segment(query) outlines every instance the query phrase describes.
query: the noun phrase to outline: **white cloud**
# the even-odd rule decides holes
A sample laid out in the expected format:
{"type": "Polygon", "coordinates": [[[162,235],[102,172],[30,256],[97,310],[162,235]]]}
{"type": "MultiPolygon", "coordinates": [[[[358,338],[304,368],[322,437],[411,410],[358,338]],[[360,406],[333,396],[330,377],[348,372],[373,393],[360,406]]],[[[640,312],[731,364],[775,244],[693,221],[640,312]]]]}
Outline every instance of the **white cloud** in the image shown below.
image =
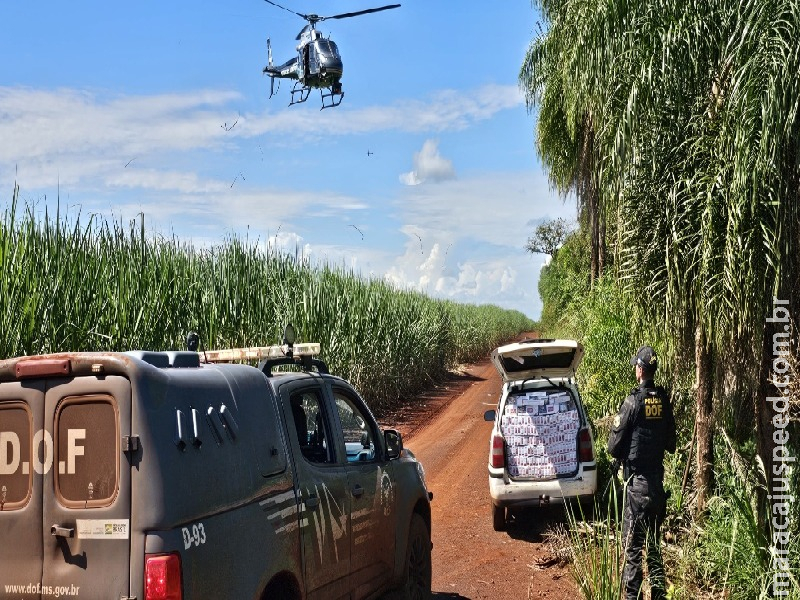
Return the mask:
{"type": "Polygon", "coordinates": [[[422,149],[414,154],[413,161],[414,168],[411,172],[400,175],[400,181],[406,185],[411,186],[426,182],[439,182],[455,178],[455,171],[452,162],[444,157],[439,153],[437,141],[429,139],[424,142],[422,149]]]}
{"type": "MultiPolygon", "coordinates": [[[[32,190],[63,184],[99,188],[107,185],[191,193],[221,186],[220,182],[205,183],[197,174],[162,173],[156,166],[168,162],[163,159],[200,150],[222,151],[236,148],[237,139],[263,137],[267,134],[291,134],[266,136],[264,143],[284,145],[302,143],[310,138],[323,136],[361,134],[374,131],[401,131],[408,132],[461,130],[474,123],[488,119],[500,111],[519,106],[524,101],[517,87],[489,85],[469,92],[442,91],[423,101],[398,101],[391,105],[352,110],[342,106],[322,120],[315,112],[287,109],[232,116],[231,104],[242,100],[237,91],[209,90],[147,96],[132,96],[67,89],[48,90],[0,86],[0,186],[19,181],[32,190]],[[235,121],[235,128],[225,128],[235,121]],[[139,168],[147,171],[133,174],[139,168]]],[[[427,156],[423,147],[417,174],[433,178],[447,175],[453,168],[445,161],[436,165],[436,155],[427,156]]]]}
{"type": "Polygon", "coordinates": [[[486,85],[474,90],[446,90],[437,92],[425,100],[399,100],[389,106],[373,106],[351,111],[344,104],[322,121],[310,112],[292,111],[281,112],[279,120],[269,113],[248,116],[246,134],[258,136],[267,133],[287,132],[303,135],[361,134],[376,131],[400,131],[412,133],[438,132],[462,130],[475,123],[489,119],[499,112],[524,105],[524,96],[516,85],[486,85]]]}
{"type": "Polygon", "coordinates": [[[529,254],[523,249],[528,236],[532,233],[531,218],[546,220],[559,217],[572,218],[575,211],[574,204],[569,200],[565,203],[550,187],[543,174],[527,173],[472,174],[460,180],[445,181],[433,186],[405,187],[397,201],[397,209],[404,226],[400,229],[407,237],[404,251],[387,270],[386,279],[397,285],[423,291],[436,296],[462,302],[492,303],[536,316],[541,309],[537,282],[544,256],[529,254]]]}
{"type": "Polygon", "coordinates": [[[514,173],[495,172],[483,174],[473,174],[458,180],[445,181],[435,186],[404,187],[396,205],[404,223],[419,228],[415,231],[423,237],[428,236],[428,244],[446,239],[452,241],[465,238],[500,247],[522,249],[534,229],[528,224],[533,214],[546,220],[559,217],[572,218],[575,212],[574,204],[569,200],[565,202],[552,192],[544,175],[531,172],[514,173]]]}

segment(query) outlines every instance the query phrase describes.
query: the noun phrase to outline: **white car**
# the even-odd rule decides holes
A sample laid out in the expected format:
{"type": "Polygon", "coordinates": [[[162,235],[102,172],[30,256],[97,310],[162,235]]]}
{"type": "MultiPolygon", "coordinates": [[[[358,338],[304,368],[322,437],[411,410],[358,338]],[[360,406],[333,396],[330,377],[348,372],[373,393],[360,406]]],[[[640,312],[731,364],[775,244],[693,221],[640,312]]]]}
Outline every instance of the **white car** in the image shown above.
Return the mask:
{"type": "Polygon", "coordinates": [[[505,530],[507,509],[519,507],[534,507],[576,500],[586,504],[591,504],[597,488],[597,467],[594,454],[592,431],[575,382],[575,372],[583,356],[583,347],[574,340],[535,339],[501,346],[493,351],[491,357],[504,382],[497,409],[486,411],[485,420],[494,422],[490,440],[488,470],[494,530],[505,530]]]}

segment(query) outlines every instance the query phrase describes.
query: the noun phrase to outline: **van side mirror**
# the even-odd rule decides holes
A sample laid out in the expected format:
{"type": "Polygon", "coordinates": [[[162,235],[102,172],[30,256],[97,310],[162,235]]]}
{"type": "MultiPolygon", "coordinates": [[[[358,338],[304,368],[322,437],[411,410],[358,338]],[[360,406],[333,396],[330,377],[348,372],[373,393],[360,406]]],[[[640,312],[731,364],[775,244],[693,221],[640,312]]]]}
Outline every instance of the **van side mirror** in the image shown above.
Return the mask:
{"type": "Polygon", "coordinates": [[[484,414],[484,420],[487,421],[494,422],[496,418],[496,410],[492,409],[491,410],[487,410],[484,414]]]}
{"type": "Polygon", "coordinates": [[[403,448],[401,435],[398,431],[391,429],[384,430],[384,437],[386,444],[387,452],[387,456],[390,460],[399,458],[403,448]]]}

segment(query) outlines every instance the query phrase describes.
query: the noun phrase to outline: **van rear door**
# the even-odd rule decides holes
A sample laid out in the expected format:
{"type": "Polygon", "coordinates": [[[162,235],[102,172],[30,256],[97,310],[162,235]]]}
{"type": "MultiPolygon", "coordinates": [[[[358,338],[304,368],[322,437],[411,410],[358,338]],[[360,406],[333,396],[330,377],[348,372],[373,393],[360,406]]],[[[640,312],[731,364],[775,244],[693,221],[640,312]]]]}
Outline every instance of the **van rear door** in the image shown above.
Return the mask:
{"type": "Polygon", "coordinates": [[[41,454],[33,449],[42,446],[43,430],[44,383],[40,382],[22,384],[16,381],[0,383],[0,541],[0,598],[27,599],[41,599],[42,549],[42,476],[43,468],[41,454]]]}
{"type": "Polygon", "coordinates": [[[41,582],[48,595],[69,598],[114,600],[129,597],[130,517],[130,464],[123,450],[123,436],[130,436],[131,383],[121,375],[48,380],[44,405],[45,438],[52,440],[52,468],[45,469],[43,485],[42,522],[43,561],[41,582]]]}

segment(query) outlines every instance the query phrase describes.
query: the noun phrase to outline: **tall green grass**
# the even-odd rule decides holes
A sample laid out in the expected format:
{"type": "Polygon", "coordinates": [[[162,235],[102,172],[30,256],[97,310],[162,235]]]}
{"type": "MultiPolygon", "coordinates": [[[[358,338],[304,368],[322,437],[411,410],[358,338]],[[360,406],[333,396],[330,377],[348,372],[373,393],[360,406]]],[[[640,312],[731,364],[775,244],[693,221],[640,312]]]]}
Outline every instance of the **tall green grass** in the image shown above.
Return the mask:
{"type": "Polygon", "coordinates": [[[624,565],[624,541],[622,537],[621,523],[618,517],[622,511],[622,506],[618,506],[618,497],[616,493],[609,493],[606,506],[600,506],[597,499],[594,514],[600,518],[590,523],[584,520],[583,512],[577,513],[573,510],[567,510],[569,551],[571,563],[571,573],[584,600],[620,600],[624,589],[622,578],[622,572],[624,565]]]}
{"type": "Polygon", "coordinates": [[[11,202],[0,217],[0,358],[64,351],[152,349],[183,349],[188,330],[198,331],[206,349],[272,344],[280,342],[284,325],[292,322],[301,341],[319,341],[331,371],[353,381],[377,413],[423,389],[455,365],[484,357],[495,346],[536,325],[521,313],[490,305],[474,306],[433,299],[421,293],[400,289],[381,280],[361,278],[357,273],[329,266],[312,267],[301,257],[283,253],[233,236],[213,248],[196,248],[174,237],[154,236],[146,229],[144,217],[128,223],[46,212],[37,215],[35,205],[20,205],[16,187],[11,202]]]}

